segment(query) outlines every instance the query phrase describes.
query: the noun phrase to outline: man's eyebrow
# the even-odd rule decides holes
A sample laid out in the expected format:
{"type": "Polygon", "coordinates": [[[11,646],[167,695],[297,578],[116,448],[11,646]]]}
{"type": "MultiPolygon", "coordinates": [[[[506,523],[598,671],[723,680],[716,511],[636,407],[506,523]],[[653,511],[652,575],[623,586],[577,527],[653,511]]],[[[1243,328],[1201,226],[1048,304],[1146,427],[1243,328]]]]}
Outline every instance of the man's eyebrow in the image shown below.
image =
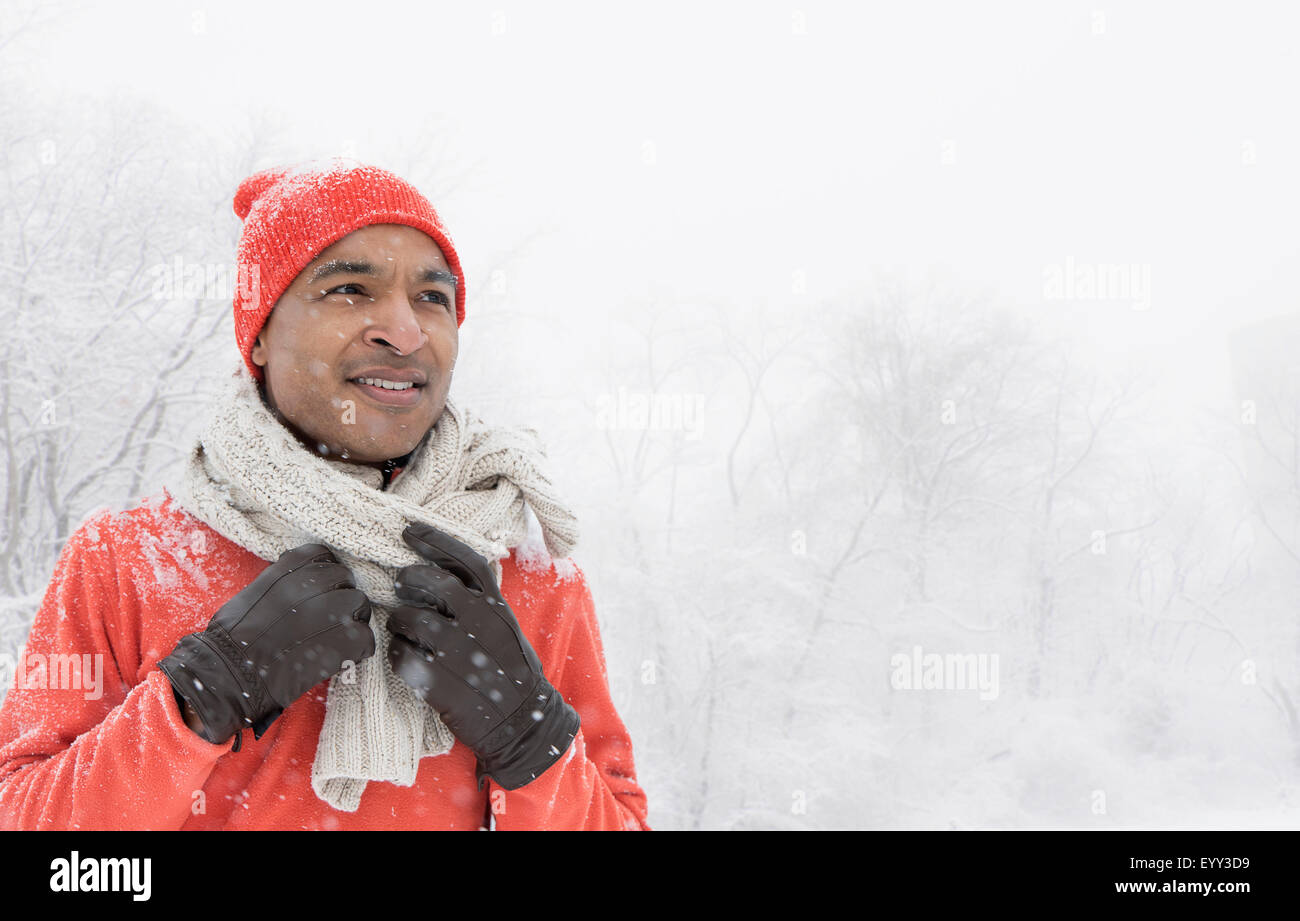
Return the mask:
{"type": "MultiPolygon", "coordinates": [[[[373,263],[362,260],[333,259],[319,265],[313,272],[308,283],[313,283],[330,275],[345,274],[356,274],[376,277],[379,273],[373,263]]],[[[446,283],[455,289],[458,279],[454,274],[432,267],[425,267],[416,275],[416,281],[428,283],[446,283]]]]}
{"type": "Polygon", "coordinates": [[[377,276],[378,272],[373,264],[365,261],[359,261],[339,259],[333,259],[319,265],[312,274],[308,282],[314,282],[327,276],[339,274],[357,274],[371,276],[377,276]]]}
{"type": "Polygon", "coordinates": [[[445,282],[455,289],[458,279],[455,275],[446,271],[430,267],[427,267],[418,273],[416,280],[421,282],[434,283],[445,282]]]}

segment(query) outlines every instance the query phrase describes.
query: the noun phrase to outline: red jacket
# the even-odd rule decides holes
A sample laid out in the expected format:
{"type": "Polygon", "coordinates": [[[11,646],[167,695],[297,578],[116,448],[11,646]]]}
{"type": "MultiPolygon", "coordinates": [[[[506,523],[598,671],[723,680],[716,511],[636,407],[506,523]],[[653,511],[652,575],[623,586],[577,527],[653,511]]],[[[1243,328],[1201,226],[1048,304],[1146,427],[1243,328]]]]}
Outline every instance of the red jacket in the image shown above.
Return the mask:
{"type": "Polygon", "coordinates": [[[12,687],[0,708],[0,829],[479,829],[490,812],[498,829],[648,829],[646,796],[636,781],[631,741],[610,697],[594,605],[582,572],[568,560],[531,568],[518,562],[514,550],[504,561],[501,588],[550,680],[581,717],[581,728],[565,757],[523,788],[507,792],[490,781],[477,791],[474,756],[459,740],[448,754],[421,759],[414,786],[369,782],[356,812],[339,812],[317,797],[310,785],[310,772],[323,719],[328,682],[322,682],[287,708],[259,741],[245,731],[240,751],[205,741],[184,724],[167,677],[155,666],[185,634],[204,629],[215,612],[270,564],[189,515],[164,491],[133,509],[92,516],[66,541],[31,631],[12,687]]]}

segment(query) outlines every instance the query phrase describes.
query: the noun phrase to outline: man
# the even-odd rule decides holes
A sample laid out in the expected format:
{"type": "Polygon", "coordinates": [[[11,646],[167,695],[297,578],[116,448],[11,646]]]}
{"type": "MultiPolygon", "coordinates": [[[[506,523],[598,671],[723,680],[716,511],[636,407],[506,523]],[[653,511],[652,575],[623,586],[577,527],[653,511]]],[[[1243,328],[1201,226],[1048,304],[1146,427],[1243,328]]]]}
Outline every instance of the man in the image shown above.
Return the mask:
{"type": "Polygon", "coordinates": [[[529,430],[493,429],[448,397],[467,291],[457,252],[435,211],[411,185],[375,167],[335,162],[260,172],[241,183],[234,206],[243,221],[234,325],[243,363],[218,403],[179,483],[129,510],[90,517],[65,544],[22,656],[27,668],[0,708],[0,827],[32,829],[480,829],[647,829],[645,795],[636,782],[631,742],[610,698],[597,620],[584,575],[566,556],[576,540],[576,522],[546,480],[540,444],[529,430]]]}

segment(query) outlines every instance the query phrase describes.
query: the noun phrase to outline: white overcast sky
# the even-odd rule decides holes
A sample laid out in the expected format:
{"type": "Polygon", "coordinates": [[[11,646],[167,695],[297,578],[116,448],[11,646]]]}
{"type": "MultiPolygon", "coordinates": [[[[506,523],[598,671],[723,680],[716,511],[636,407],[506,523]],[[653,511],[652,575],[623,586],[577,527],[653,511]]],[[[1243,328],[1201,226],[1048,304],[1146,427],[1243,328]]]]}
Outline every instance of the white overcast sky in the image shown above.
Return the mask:
{"type": "Polygon", "coordinates": [[[520,290],[563,299],[576,316],[605,312],[656,283],[687,297],[727,297],[740,316],[752,300],[787,298],[792,270],[805,271],[809,296],[790,308],[812,312],[818,297],[844,291],[880,270],[942,271],[965,284],[988,287],[1043,321],[1071,323],[1116,351],[1139,346],[1178,386],[1213,390],[1222,381],[1224,333],[1234,322],[1297,310],[1299,147],[1296,7],[1281,3],[760,3],[434,3],[135,2],[74,6],[12,52],[26,79],[55,93],[135,93],[159,100],[215,133],[250,105],[278,109],[304,154],[325,155],[334,143],[359,138],[358,155],[396,143],[414,118],[446,116],[457,153],[477,170],[445,216],[461,252],[496,251],[544,228],[519,271],[520,290]],[[1043,267],[1066,260],[1151,266],[1151,310],[1140,315],[1115,304],[1045,302],[1043,267]]]}

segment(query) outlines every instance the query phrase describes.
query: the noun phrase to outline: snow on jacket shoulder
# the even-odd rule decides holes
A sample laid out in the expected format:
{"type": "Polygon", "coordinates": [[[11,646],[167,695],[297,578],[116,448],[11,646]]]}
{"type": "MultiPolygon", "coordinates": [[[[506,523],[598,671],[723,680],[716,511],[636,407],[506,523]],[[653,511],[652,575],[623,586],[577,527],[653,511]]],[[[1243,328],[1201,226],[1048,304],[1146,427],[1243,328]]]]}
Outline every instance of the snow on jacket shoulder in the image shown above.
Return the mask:
{"type": "Polygon", "coordinates": [[[204,629],[215,612],[270,564],[177,507],[166,490],[121,513],[102,512],[87,519],[65,543],[34,621],[11,688],[0,708],[0,829],[479,829],[490,813],[498,829],[648,829],[646,796],[636,781],[631,740],[611,701],[595,609],[584,574],[571,560],[523,564],[514,552],[502,562],[502,589],[551,681],[581,716],[582,726],[565,757],[525,787],[507,792],[490,781],[477,791],[474,755],[459,741],[446,755],[422,759],[413,786],[369,782],[356,812],[337,811],[314,795],[309,778],[324,714],[327,680],[310,690],[285,710],[259,741],[244,732],[241,750],[207,742],[184,725],[167,677],[156,666],[185,634],[204,629]]]}

